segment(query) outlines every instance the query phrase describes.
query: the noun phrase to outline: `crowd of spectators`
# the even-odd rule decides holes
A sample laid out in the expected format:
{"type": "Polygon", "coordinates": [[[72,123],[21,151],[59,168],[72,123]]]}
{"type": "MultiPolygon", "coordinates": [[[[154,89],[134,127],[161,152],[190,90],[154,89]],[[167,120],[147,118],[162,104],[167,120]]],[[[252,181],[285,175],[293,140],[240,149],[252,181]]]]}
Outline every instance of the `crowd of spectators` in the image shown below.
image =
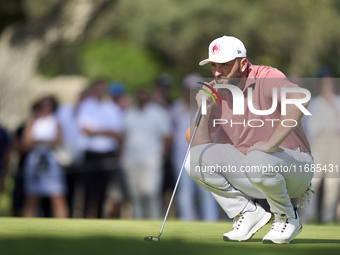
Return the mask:
{"type": "MultiPolygon", "coordinates": [[[[169,89],[172,82],[171,76],[164,74],[156,79],[153,91],[149,91],[141,87],[130,97],[126,92],[126,88],[123,83],[115,82],[109,84],[103,80],[98,80],[79,94],[77,101],[72,104],[59,104],[55,95],[47,95],[39,99],[32,105],[30,117],[10,137],[5,130],[0,129],[1,148],[0,153],[0,187],[2,189],[10,153],[17,155],[17,166],[14,175],[14,187],[12,193],[12,215],[30,217],[73,217],[96,218],[123,217],[161,219],[167,203],[165,194],[168,189],[172,189],[176,178],[187,146],[183,130],[190,122],[190,101],[188,95],[191,81],[193,87],[196,83],[197,75],[189,76],[184,85],[186,96],[171,103],[169,99],[169,89]]],[[[185,220],[193,220],[197,219],[212,220],[219,219],[218,206],[209,193],[198,188],[196,183],[185,175],[179,189],[178,203],[176,215],[185,220]]]]}

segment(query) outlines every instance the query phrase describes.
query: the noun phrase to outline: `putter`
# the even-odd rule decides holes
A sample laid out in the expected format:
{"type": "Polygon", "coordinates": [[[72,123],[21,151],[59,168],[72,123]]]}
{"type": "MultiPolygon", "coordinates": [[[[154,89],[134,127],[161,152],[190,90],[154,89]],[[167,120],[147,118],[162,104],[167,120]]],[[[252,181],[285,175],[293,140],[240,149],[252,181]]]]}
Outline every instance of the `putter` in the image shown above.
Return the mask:
{"type": "Polygon", "coordinates": [[[163,231],[164,226],[170,209],[173,199],[177,189],[182,172],[189,153],[191,146],[192,143],[198,127],[202,116],[201,112],[201,108],[200,107],[198,114],[195,124],[194,130],[189,143],[184,159],[182,164],[181,169],[179,174],[173,191],[167,210],[162,224],[161,229],[157,237],[153,236],[149,236],[144,238],[144,241],[152,241],[156,242],[160,241],[160,237],[163,231]]]}

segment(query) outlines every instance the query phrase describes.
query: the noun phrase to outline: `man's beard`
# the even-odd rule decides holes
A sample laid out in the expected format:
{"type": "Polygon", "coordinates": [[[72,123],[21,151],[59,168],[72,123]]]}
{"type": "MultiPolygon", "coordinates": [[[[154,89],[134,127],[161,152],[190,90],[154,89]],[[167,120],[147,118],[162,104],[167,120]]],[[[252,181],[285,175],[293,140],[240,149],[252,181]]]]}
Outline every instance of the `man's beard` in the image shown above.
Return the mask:
{"type": "Polygon", "coordinates": [[[236,71],[235,71],[233,75],[227,78],[215,78],[216,84],[229,84],[237,86],[241,81],[241,76],[240,67],[238,67],[236,71]]]}

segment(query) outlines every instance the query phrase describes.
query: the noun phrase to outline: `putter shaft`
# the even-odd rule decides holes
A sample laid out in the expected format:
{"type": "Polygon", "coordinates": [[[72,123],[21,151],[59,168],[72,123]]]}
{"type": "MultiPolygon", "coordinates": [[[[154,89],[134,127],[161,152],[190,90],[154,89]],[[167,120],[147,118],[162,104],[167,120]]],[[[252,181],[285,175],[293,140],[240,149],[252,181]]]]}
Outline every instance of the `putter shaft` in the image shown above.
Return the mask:
{"type": "Polygon", "coordinates": [[[179,174],[173,191],[168,207],[162,224],[161,229],[157,238],[160,238],[161,235],[167,218],[168,216],[169,211],[174,197],[179,183],[180,178],[182,174],[190,149],[194,138],[198,127],[202,116],[201,112],[201,108],[200,107],[196,120],[194,130],[189,143],[184,159],[182,164],[181,169],[179,174]]]}

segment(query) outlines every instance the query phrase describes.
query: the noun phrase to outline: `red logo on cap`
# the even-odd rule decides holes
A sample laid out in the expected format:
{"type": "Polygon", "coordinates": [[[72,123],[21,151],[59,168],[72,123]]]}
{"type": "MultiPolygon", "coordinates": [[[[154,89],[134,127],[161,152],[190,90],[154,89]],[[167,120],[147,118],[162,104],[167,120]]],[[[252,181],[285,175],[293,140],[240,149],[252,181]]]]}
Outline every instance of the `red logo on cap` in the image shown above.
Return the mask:
{"type": "Polygon", "coordinates": [[[216,43],[216,44],[213,45],[211,51],[211,53],[215,55],[216,54],[220,51],[220,45],[216,43]]]}

